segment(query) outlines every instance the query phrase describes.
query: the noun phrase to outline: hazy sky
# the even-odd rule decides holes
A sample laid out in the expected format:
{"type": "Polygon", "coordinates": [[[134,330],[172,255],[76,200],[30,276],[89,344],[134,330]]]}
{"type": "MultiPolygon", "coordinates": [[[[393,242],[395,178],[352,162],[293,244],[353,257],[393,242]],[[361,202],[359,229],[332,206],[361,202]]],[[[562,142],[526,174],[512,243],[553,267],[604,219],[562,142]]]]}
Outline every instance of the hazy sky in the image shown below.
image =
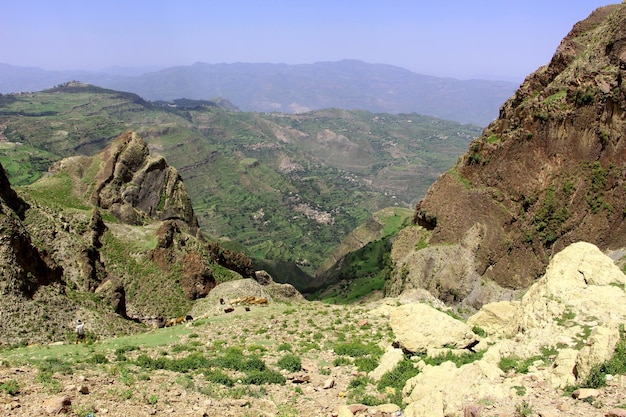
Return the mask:
{"type": "Polygon", "coordinates": [[[559,43],[576,22],[587,17],[595,8],[620,1],[576,0],[453,0],[447,1],[371,0],[255,0],[108,0],[92,1],[8,0],[2,4],[0,30],[0,63],[49,69],[100,69],[112,66],[131,67],[189,65],[195,62],[220,63],[245,62],[261,62],[294,64],[341,60],[347,58],[399,66],[424,74],[465,79],[475,77],[520,80],[549,61],[559,43]]]}

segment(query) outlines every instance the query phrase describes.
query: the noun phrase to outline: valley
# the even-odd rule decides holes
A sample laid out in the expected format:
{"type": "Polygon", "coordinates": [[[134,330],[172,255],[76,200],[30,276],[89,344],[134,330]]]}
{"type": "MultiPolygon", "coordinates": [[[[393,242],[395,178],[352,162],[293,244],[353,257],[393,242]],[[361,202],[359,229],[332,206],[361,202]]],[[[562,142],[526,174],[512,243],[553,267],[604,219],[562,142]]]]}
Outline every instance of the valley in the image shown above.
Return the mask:
{"type": "Polygon", "coordinates": [[[349,233],[379,210],[391,206],[411,208],[439,175],[450,167],[480,132],[478,127],[412,114],[394,115],[332,109],[300,114],[248,113],[229,110],[216,102],[196,100],[166,104],[148,102],[135,95],[78,83],[69,83],[46,91],[0,97],[0,118],[6,140],[0,144],[0,159],[14,185],[24,185],[43,175],[51,164],[62,157],[93,154],[104,148],[110,140],[129,129],[137,131],[147,142],[152,153],[162,155],[181,173],[203,232],[227,247],[247,253],[261,269],[267,269],[279,281],[292,283],[302,290],[324,283],[315,280],[318,269],[349,233]]]}
{"type": "Polygon", "coordinates": [[[83,417],[141,415],[328,417],[553,417],[621,417],[626,415],[626,140],[626,42],[626,3],[597,8],[566,35],[549,63],[531,74],[500,108],[499,117],[485,128],[414,114],[393,114],[331,108],[299,113],[242,112],[226,100],[183,99],[151,102],[137,95],[73,81],[43,91],[0,95],[0,408],[8,417],[66,414],[83,417]],[[85,343],[77,343],[76,323],[86,323],[85,343]]]}

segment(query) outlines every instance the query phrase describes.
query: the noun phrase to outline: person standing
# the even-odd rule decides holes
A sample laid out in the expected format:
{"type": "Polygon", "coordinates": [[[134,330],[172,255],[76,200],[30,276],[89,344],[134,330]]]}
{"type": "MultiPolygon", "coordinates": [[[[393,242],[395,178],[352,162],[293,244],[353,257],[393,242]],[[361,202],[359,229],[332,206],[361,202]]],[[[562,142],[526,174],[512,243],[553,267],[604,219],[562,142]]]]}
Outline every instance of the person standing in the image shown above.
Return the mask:
{"type": "Polygon", "coordinates": [[[80,342],[85,340],[85,335],[84,324],[79,318],[77,321],[77,325],[75,330],[76,336],[76,344],[80,343],[80,342]]]}

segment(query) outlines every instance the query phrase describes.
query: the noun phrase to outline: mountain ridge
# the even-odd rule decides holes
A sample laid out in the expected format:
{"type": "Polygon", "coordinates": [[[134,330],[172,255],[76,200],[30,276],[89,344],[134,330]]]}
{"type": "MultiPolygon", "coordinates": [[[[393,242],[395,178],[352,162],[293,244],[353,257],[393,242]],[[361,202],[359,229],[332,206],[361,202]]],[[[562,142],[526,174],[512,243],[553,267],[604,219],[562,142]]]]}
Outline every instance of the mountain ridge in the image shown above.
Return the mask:
{"type": "Polygon", "coordinates": [[[505,81],[475,80],[462,80],[418,74],[403,68],[385,64],[371,64],[356,60],[343,60],[294,65],[280,64],[253,64],[247,63],[217,64],[197,63],[187,66],[177,66],[133,76],[75,71],[47,71],[36,68],[22,68],[0,63],[0,92],[36,91],[72,80],[78,80],[108,88],[136,93],[149,100],[200,99],[212,99],[219,97],[229,100],[244,111],[296,113],[333,107],[351,110],[365,110],[376,113],[418,113],[463,123],[472,123],[484,126],[496,118],[500,104],[514,92],[518,84],[505,81]]]}
{"type": "Polygon", "coordinates": [[[626,247],[624,168],[623,114],[625,109],[623,24],[626,20],[626,5],[610,5],[596,10],[586,19],[576,24],[557,49],[550,63],[528,76],[515,94],[502,106],[499,118],[487,127],[456,165],[436,181],[416,207],[414,223],[421,226],[421,231],[404,231],[405,243],[398,242],[396,254],[396,271],[405,271],[405,279],[396,274],[389,287],[391,295],[415,286],[426,288],[444,300],[477,308],[485,302],[513,297],[536,280],[543,272],[552,255],[573,242],[587,240],[605,250],[626,247]],[[430,244],[418,250],[399,249],[423,238],[430,244]]]}

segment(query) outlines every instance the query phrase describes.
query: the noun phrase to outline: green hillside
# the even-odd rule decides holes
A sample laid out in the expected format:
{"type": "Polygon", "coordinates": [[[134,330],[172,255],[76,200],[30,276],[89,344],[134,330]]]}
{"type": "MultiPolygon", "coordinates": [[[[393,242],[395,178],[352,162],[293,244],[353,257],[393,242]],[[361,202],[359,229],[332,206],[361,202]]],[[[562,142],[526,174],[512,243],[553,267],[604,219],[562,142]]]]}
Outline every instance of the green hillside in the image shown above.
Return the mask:
{"type": "Polygon", "coordinates": [[[177,168],[187,187],[203,232],[223,245],[246,251],[260,267],[268,268],[277,281],[294,283],[303,289],[317,269],[347,235],[379,209],[390,206],[412,207],[439,175],[448,169],[467,148],[470,141],[480,134],[481,128],[414,114],[394,115],[332,109],[301,114],[251,113],[230,110],[215,102],[207,101],[167,103],[151,103],[135,95],[73,82],[40,92],[0,96],[0,162],[5,166],[13,184],[28,184],[43,174],[49,165],[60,158],[80,154],[93,155],[121,133],[130,129],[139,132],[149,145],[151,153],[164,155],[170,165],[177,168]]]}

